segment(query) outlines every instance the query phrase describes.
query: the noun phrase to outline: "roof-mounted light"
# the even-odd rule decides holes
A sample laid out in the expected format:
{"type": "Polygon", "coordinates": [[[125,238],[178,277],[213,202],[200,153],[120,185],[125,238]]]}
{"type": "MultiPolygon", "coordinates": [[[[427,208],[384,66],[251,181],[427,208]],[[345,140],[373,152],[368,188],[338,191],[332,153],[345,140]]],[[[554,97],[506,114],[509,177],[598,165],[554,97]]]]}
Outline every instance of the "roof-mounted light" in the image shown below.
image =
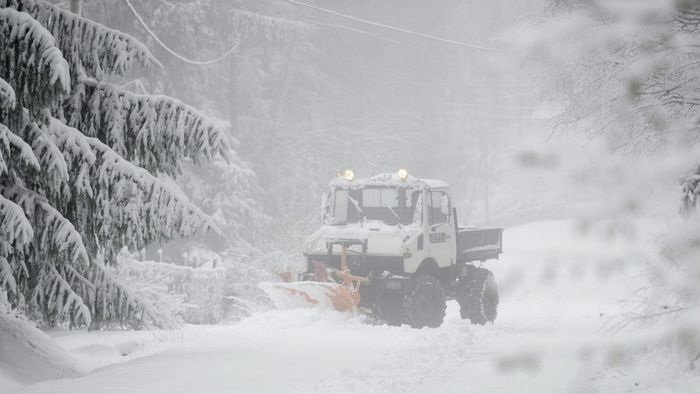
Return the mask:
{"type": "Polygon", "coordinates": [[[348,181],[353,181],[355,176],[354,172],[352,170],[348,169],[346,170],[345,171],[345,179],[348,181]]]}
{"type": "Polygon", "coordinates": [[[354,172],[349,169],[345,169],[347,170],[342,170],[336,171],[336,176],[340,178],[343,178],[348,181],[353,181],[355,176],[354,172]]]}
{"type": "Polygon", "coordinates": [[[408,177],[408,172],[407,170],[402,168],[403,169],[398,170],[397,175],[401,181],[406,181],[406,180],[408,177]]]}

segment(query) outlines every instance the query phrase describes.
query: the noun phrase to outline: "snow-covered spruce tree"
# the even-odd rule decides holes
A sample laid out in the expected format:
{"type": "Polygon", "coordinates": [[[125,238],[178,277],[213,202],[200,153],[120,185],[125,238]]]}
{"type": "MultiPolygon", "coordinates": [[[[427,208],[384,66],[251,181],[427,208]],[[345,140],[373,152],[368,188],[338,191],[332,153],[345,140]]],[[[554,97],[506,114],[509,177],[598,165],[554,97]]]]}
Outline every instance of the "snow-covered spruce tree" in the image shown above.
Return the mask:
{"type": "Polygon", "coordinates": [[[229,149],[221,131],[197,111],[169,97],[137,95],[105,82],[106,77],[122,76],[136,65],[150,67],[160,65],[146,48],[132,37],[85,19],[45,2],[30,0],[0,0],[0,291],[5,291],[13,308],[20,309],[41,323],[51,325],[67,321],[74,325],[98,326],[115,323],[137,327],[145,325],[167,325],[170,320],[113,275],[117,253],[124,248],[138,250],[152,242],[186,236],[216,228],[212,221],[177,190],[159,181],[157,174],[178,174],[181,159],[203,160],[224,153],[229,149]]]}

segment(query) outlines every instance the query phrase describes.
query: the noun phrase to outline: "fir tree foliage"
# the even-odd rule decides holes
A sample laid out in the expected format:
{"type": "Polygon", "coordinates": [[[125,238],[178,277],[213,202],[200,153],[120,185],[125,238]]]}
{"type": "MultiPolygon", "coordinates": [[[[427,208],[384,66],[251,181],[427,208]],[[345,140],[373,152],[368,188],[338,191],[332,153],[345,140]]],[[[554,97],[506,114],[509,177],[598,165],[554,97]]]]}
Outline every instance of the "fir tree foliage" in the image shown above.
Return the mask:
{"type": "Polygon", "coordinates": [[[32,191],[18,186],[12,187],[0,186],[0,193],[20,207],[32,225],[34,237],[32,241],[32,245],[45,245],[45,247],[31,247],[24,259],[23,269],[16,275],[22,288],[36,280],[38,285],[34,286],[31,293],[24,294],[34,313],[40,313],[47,322],[56,322],[64,320],[79,321],[87,325],[91,323],[90,313],[82,298],[76,292],[73,287],[75,273],[86,270],[89,264],[89,258],[80,234],[71,223],[42,196],[32,191]]]}
{"type": "Polygon", "coordinates": [[[13,89],[7,82],[0,78],[0,109],[5,110],[13,109],[16,104],[15,94],[13,89]]]}
{"type": "Polygon", "coordinates": [[[86,137],[78,130],[53,119],[48,128],[48,132],[65,156],[70,168],[72,182],[76,192],[89,198],[80,200],[69,212],[77,223],[86,226],[96,219],[99,225],[92,228],[93,234],[84,234],[94,254],[98,252],[99,247],[105,248],[107,261],[112,261],[116,256],[112,254],[126,247],[132,250],[139,250],[153,241],[173,238],[179,236],[190,236],[201,229],[218,231],[211,219],[198,208],[190,204],[184,195],[165,184],[145,170],[126,160],[98,139],[86,137]],[[110,236],[115,230],[123,236],[119,237],[110,236]],[[115,207],[124,207],[115,213],[115,207]],[[109,247],[105,247],[105,243],[109,243],[109,247]]]}
{"type": "Polygon", "coordinates": [[[212,219],[195,206],[178,190],[157,179],[158,173],[177,174],[182,158],[197,161],[222,155],[230,149],[222,131],[202,114],[174,99],[164,96],[137,95],[101,81],[107,75],[124,75],[136,62],[146,67],[158,63],[143,45],[131,37],[70,13],[54,5],[32,0],[0,0],[0,225],[0,292],[5,291],[12,306],[20,309],[43,324],[52,325],[68,322],[72,325],[100,326],[114,323],[133,327],[168,326],[175,320],[159,311],[151,298],[145,297],[117,274],[117,254],[124,248],[138,250],[152,242],[190,236],[200,231],[217,230],[212,219]]]}
{"type": "Polygon", "coordinates": [[[54,37],[28,14],[4,7],[0,12],[0,33],[4,39],[0,43],[0,61],[2,78],[23,89],[14,90],[19,93],[16,98],[19,104],[32,110],[33,115],[38,115],[47,107],[58,100],[69,91],[70,79],[68,69],[68,65],[61,52],[54,44],[54,37]]]}
{"type": "Polygon", "coordinates": [[[128,160],[133,161],[149,171],[166,173],[172,175],[180,172],[179,157],[191,157],[196,161],[200,155],[209,160],[215,153],[226,153],[227,145],[218,128],[195,109],[169,97],[141,95],[123,90],[111,84],[97,82],[93,80],[83,80],[74,89],[70,98],[66,100],[63,108],[69,125],[78,128],[86,134],[104,141],[119,154],[128,160]],[[168,134],[161,131],[169,130],[168,134]]]}
{"type": "Polygon", "coordinates": [[[13,267],[19,269],[23,268],[26,273],[26,267],[21,261],[17,262],[12,261],[13,256],[19,259],[23,258],[23,253],[30,243],[34,236],[33,229],[29,221],[24,214],[23,210],[16,204],[0,195],[0,289],[6,289],[12,295],[17,295],[17,285],[14,277],[15,273],[13,267]]]}
{"type": "Polygon", "coordinates": [[[40,165],[30,145],[28,145],[25,141],[14,134],[5,126],[0,123],[0,177],[10,171],[10,166],[14,163],[20,163],[38,170],[40,165]],[[17,151],[17,155],[13,153],[17,151]]]}
{"type": "Polygon", "coordinates": [[[70,75],[73,80],[83,72],[90,77],[101,78],[107,75],[123,75],[131,69],[136,62],[147,68],[153,65],[160,66],[159,62],[155,59],[144,45],[132,37],[119,31],[110,29],[43,1],[27,0],[0,0],[0,8],[11,8],[28,14],[33,19],[48,30],[49,35],[57,40],[59,49],[70,66],[70,75]]]}

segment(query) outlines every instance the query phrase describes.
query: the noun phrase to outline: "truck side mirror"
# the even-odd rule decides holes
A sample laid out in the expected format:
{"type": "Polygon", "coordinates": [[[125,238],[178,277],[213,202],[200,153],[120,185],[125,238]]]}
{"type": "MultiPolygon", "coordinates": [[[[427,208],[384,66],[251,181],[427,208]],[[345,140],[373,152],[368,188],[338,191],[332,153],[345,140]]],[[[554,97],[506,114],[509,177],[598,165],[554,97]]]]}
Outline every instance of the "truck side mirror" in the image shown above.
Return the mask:
{"type": "Polygon", "coordinates": [[[441,194],[440,205],[441,214],[447,217],[451,214],[450,203],[449,198],[447,194],[441,194]]]}

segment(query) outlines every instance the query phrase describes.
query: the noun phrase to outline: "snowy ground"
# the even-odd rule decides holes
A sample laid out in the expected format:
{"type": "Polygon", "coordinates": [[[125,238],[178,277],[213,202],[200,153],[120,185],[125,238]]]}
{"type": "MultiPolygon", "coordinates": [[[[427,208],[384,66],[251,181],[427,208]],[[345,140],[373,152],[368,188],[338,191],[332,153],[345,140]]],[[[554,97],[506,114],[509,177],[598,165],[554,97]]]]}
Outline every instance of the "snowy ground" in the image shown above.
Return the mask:
{"type": "Polygon", "coordinates": [[[595,392],[696,392],[700,380],[674,375],[657,364],[638,366],[624,362],[604,367],[597,360],[607,357],[610,342],[628,334],[604,329],[614,320],[630,290],[642,284],[641,269],[653,230],[638,234],[636,238],[610,237],[606,240],[581,233],[588,227],[569,221],[550,221],[524,225],[507,230],[504,236],[506,249],[502,260],[486,265],[496,273],[502,295],[499,316],[494,325],[472,326],[459,318],[458,305],[451,300],[445,324],[437,329],[414,330],[407,327],[373,326],[334,312],[313,310],[291,310],[262,313],[235,324],[215,326],[190,326],[178,331],[140,332],[49,332],[86,373],[83,377],[48,381],[27,385],[0,374],[0,382],[15,388],[9,392],[46,393],[146,393],[273,392],[277,393],[342,392],[371,393],[405,392],[409,393],[520,392],[528,393],[595,392]]]}

